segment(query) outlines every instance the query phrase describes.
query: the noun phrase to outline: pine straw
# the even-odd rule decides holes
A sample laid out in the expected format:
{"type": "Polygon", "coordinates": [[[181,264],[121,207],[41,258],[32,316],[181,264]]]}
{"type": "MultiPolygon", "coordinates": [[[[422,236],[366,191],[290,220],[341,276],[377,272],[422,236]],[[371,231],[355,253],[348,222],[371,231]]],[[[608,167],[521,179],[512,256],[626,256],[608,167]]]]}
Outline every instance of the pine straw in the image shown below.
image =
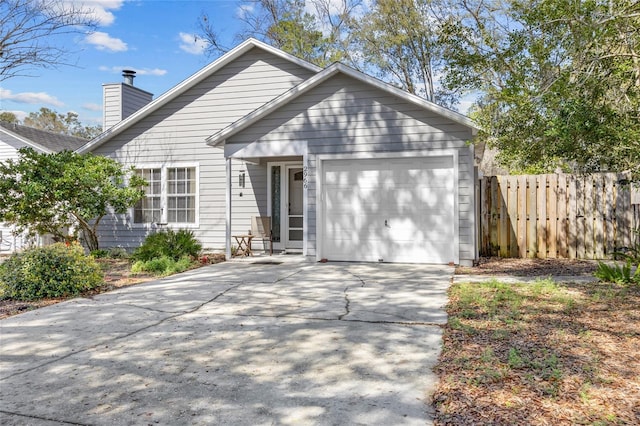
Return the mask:
{"type": "Polygon", "coordinates": [[[640,424],[640,287],[623,287],[609,283],[577,284],[555,284],[548,282],[528,285],[460,284],[452,286],[448,308],[449,322],[445,328],[443,350],[436,370],[441,379],[433,398],[436,411],[436,425],[573,425],[577,424],[598,425],[640,424]]]}

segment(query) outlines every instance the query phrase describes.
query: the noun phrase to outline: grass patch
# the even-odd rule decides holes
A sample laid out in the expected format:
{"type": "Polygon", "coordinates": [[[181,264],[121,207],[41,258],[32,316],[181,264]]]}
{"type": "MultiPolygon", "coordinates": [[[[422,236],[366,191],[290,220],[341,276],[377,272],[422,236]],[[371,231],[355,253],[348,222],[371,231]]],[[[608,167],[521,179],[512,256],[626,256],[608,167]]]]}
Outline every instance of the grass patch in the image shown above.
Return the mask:
{"type": "Polygon", "coordinates": [[[633,409],[640,398],[640,365],[637,361],[637,349],[640,345],[640,288],[612,283],[558,284],[548,279],[528,284],[507,284],[496,281],[479,284],[464,283],[450,286],[449,319],[443,336],[444,347],[436,370],[441,379],[434,395],[437,424],[623,424],[638,423],[638,411],[633,409]]]}

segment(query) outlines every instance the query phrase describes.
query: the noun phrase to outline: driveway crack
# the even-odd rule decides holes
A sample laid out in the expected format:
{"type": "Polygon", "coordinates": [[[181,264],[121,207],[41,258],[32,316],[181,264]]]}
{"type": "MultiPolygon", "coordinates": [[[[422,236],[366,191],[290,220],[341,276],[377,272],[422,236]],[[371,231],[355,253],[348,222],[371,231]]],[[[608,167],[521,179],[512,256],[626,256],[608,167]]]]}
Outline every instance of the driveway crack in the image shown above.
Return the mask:
{"type": "MultiPolygon", "coordinates": [[[[338,316],[338,320],[343,320],[346,316],[350,314],[350,304],[351,302],[349,298],[349,291],[351,287],[347,286],[344,291],[345,307],[345,313],[341,315],[338,316]]],[[[359,287],[361,288],[365,287],[366,283],[361,277],[356,274],[352,273],[354,272],[347,271],[350,275],[354,276],[360,283],[359,287]]]]}
{"type": "Polygon", "coordinates": [[[0,410],[0,414],[1,413],[9,415],[22,417],[30,419],[40,420],[44,421],[62,423],[62,424],[80,426],[87,426],[90,424],[73,422],[57,419],[32,415],[27,415],[10,411],[0,410]]]}
{"type": "Polygon", "coordinates": [[[348,292],[350,287],[346,287],[344,291],[345,305],[345,313],[341,315],[338,316],[338,320],[343,320],[350,312],[350,301],[348,292]]]}

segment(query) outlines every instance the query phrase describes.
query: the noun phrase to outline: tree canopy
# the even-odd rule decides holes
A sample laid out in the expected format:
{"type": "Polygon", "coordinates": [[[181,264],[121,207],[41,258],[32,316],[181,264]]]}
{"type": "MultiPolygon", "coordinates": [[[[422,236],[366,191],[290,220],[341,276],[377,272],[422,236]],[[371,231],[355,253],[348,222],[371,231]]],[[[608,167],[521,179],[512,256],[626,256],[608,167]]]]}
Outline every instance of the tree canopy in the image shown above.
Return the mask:
{"type": "Polygon", "coordinates": [[[85,126],[78,120],[78,114],[71,112],[64,114],[59,113],[43,106],[38,112],[32,112],[24,120],[23,124],[27,126],[62,134],[79,137],[86,139],[91,139],[102,133],[102,127],[98,125],[94,126],[85,126]]]}
{"type": "MultiPolygon", "coordinates": [[[[338,60],[442,105],[454,107],[462,94],[476,99],[469,113],[484,129],[476,140],[498,149],[501,163],[513,172],[549,172],[559,169],[578,172],[614,171],[630,170],[640,176],[640,3],[633,0],[523,0],[375,0],[368,2],[353,0],[245,0],[247,25],[240,37],[254,36],[321,66],[338,60]]],[[[210,35],[216,33],[209,20],[210,35]]]]}
{"type": "Polygon", "coordinates": [[[30,148],[24,148],[19,151],[19,159],[0,162],[0,222],[14,224],[20,232],[24,231],[32,234],[52,234],[58,242],[75,238],[79,230],[83,241],[90,250],[97,250],[99,245],[97,231],[100,221],[111,209],[116,213],[124,213],[144,195],[143,186],[147,183],[115,160],[110,158],[88,154],[79,154],[67,151],[50,154],[38,153],[30,148]]]}
{"type": "Polygon", "coordinates": [[[640,165],[640,3],[628,1],[595,1],[547,0],[520,2],[510,2],[475,0],[454,0],[452,5],[458,13],[448,16],[443,34],[449,71],[443,79],[448,86],[479,92],[473,115],[484,129],[480,139],[499,149],[501,161],[515,171],[545,172],[557,169],[582,172],[631,170],[638,174],[640,165]]]}

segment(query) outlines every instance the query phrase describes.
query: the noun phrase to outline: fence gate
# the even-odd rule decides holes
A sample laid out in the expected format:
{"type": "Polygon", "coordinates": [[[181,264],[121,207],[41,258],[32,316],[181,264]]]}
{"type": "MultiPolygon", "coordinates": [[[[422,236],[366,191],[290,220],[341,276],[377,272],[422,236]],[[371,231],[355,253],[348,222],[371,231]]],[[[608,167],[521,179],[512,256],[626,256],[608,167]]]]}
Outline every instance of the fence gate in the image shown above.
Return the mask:
{"type": "Polygon", "coordinates": [[[480,182],[480,254],[484,256],[586,259],[609,259],[614,252],[629,247],[638,236],[632,231],[640,225],[640,205],[631,203],[631,193],[628,174],[607,173],[580,176],[560,174],[483,177],[480,182]]]}

